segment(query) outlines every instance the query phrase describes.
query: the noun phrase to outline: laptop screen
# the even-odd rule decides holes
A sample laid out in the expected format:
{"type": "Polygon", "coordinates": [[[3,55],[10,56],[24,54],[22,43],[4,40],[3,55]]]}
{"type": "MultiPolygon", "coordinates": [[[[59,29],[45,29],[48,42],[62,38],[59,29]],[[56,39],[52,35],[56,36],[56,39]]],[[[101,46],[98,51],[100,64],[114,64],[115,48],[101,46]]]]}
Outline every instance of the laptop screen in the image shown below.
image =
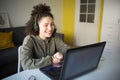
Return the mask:
{"type": "Polygon", "coordinates": [[[100,42],[102,43],[98,43],[94,44],[81,47],[80,47],[73,49],[68,50],[66,54],[65,55],[65,60],[62,72],[61,79],[62,80],[67,79],[67,80],[77,77],[90,71],[96,68],[97,68],[99,62],[104,48],[106,42],[100,42]]]}

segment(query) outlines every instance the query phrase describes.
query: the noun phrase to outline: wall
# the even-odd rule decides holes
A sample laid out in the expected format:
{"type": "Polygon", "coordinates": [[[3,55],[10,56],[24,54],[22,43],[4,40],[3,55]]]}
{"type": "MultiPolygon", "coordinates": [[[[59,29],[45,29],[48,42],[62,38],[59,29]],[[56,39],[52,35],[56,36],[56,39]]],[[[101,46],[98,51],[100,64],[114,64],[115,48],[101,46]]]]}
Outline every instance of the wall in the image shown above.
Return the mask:
{"type": "Polygon", "coordinates": [[[65,36],[65,42],[71,45],[75,44],[74,43],[74,22],[75,18],[74,20],[75,16],[75,0],[63,0],[63,32],[65,36]]]}
{"type": "Polygon", "coordinates": [[[23,26],[24,26],[27,21],[29,20],[31,12],[33,6],[40,3],[45,3],[49,5],[50,5],[51,9],[52,9],[52,13],[53,13],[55,19],[55,23],[57,27],[57,31],[60,32],[62,32],[62,0],[0,0],[0,12],[7,12],[9,16],[10,24],[10,26],[14,27],[23,26]]]}
{"type": "Polygon", "coordinates": [[[119,54],[120,52],[120,0],[104,0],[104,4],[103,17],[102,28],[101,37],[101,41],[107,41],[106,47],[105,48],[105,52],[104,56],[107,56],[113,54],[119,54]]]}

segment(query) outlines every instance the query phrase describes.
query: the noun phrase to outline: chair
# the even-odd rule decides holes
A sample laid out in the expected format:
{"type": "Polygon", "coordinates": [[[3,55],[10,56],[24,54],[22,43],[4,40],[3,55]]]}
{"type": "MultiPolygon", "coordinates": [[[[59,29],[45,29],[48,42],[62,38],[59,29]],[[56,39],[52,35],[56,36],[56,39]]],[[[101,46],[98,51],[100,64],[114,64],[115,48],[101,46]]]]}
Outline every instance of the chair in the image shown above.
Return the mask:
{"type": "Polygon", "coordinates": [[[20,59],[20,55],[22,46],[19,46],[18,51],[18,72],[17,70],[18,73],[22,71],[23,71],[23,69],[21,65],[20,59]]]}

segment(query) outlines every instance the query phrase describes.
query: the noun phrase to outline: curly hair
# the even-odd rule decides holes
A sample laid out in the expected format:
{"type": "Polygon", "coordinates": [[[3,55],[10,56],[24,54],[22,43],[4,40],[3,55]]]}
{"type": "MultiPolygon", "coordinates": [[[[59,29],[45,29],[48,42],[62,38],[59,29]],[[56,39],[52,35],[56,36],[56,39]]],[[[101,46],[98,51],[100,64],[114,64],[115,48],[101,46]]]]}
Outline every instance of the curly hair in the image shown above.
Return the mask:
{"type": "Polygon", "coordinates": [[[26,24],[25,32],[27,36],[28,34],[37,35],[39,34],[39,27],[37,27],[37,29],[36,31],[35,26],[39,26],[38,25],[38,23],[36,23],[44,17],[47,17],[48,16],[52,18],[53,20],[54,18],[51,12],[50,6],[48,6],[44,3],[45,4],[39,4],[35,6],[33,6],[33,10],[32,10],[30,19],[26,24]]]}

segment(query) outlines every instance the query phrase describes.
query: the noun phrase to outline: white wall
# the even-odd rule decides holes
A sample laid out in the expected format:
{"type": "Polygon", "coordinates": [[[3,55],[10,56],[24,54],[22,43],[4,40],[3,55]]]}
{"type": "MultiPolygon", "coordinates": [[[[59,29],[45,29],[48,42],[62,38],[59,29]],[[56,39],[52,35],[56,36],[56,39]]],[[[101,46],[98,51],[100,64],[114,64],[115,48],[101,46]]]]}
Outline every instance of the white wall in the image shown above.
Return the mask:
{"type": "Polygon", "coordinates": [[[52,13],[53,13],[55,19],[55,23],[57,27],[57,31],[60,32],[62,32],[62,0],[0,0],[0,12],[7,12],[9,16],[10,24],[10,26],[14,27],[23,26],[24,26],[27,21],[28,21],[30,17],[31,11],[34,5],[36,5],[40,3],[45,3],[49,5],[50,5],[51,9],[52,9],[52,13]]]}
{"type": "Polygon", "coordinates": [[[105,54],[106,52],[105,57],[106,55],[115,54],[119,54],[120,52],[120,0],[105,0],[104,5],[103,17],[102,32],[101,37],[101,41],[107,41],[107,43],[105,49],[105,54]]]}

